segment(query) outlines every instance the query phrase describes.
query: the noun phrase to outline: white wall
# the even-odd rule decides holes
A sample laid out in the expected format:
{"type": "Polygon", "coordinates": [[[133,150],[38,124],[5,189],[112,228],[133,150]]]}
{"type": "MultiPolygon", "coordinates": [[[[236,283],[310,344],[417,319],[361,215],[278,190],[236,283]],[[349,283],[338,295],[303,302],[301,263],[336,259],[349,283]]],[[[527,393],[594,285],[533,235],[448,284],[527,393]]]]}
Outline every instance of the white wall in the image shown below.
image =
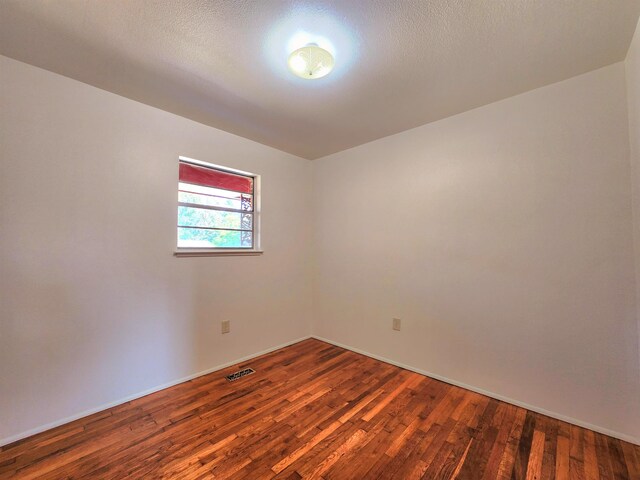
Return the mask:
{"type": "MultiPolygon", "coordinates": [[[[618,64],[319,160],[310,162],[24,64],[0,56],[0,442],[30,430],[309,334],[314,313],[313,331],[320,336],[623,435],[640,437],[638,327],[634,310],[634,266],[625,67],[618,64]],[[173,258],[178,154],[262,174],[263,186],[263,243],[266,253],[261,257],[173,258]],[[220,319],[232,319],[232,334],[222,336],[219,332],[220,319]],[[402,332],[390,330],[393,315],[403,318],[402,332]]],[[[638,34],[626,64],[634,164],[638,168],[638,40],[638,34]]]]}
{"type": "Polygon", "coordinates": [[[640,19],[638,24],[625,61],[626,80],[628,104],[629,128],[631,161],[634,223],[635,267],[636,271],[636,301],[639,341],[640,343],[640,19]]]}
{"type": "Polygon", "coordinates": [[[0,374],[0,440],[250,354],[306,335],[310,332],[311,278],[309,266],[311,162],[4,57],[0,57],[0,374]],[[262,174],[263,257],[174,258],[178,156],[182,155],[262,174]],[[232,320],[232,333],[220,335],[220,320],[232,320]]]}
{"type": "Polygon", "coordinates": [[[635,314],[629,147],[624,65],[620,63],[568,80],[314,161],[314,199],[315,217],[314,334],[505,397],[631,437],[640,438],[638,336],[635,314]],[[391,317],[402,318],[402,332],[391,331],[391,317]]]}

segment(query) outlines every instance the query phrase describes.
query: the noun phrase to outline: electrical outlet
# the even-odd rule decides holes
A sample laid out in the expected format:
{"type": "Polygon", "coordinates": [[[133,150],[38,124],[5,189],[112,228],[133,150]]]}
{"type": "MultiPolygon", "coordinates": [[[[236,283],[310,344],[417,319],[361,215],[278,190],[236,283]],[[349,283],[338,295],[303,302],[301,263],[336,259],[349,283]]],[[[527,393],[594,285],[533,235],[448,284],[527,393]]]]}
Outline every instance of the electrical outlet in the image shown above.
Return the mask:
{"type": "Polygon", "coordinates": [[[225,320],[221,322],[221,330],[222,334],[230,333],[230,322],[229,320],[225,320]]]}
{"type": "Polygon", "coordinates": [[[392,326],[393,330],[400,331],[401,329],[401,319],[397,318],[393,318],[393,322],[392,326]]]}

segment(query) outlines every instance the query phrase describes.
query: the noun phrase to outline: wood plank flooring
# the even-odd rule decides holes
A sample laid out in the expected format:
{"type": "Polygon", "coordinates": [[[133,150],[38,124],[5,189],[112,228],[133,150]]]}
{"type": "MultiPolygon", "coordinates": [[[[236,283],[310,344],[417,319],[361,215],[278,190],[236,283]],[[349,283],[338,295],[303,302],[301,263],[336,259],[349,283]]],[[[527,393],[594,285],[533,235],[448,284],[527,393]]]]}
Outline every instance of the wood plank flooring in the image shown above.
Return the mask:
{"type": "Polygon", "coordinates": [[[640,447],[580,428],[315,340],[307,340],[275,352],[147,396],[0,448],[0,478],[32,479],[136,479],[140,478],[221,479],[477,479],[640,479],[640,447]],[[257,372],[229,384],[223,376],[246,366],[257,372]]]}

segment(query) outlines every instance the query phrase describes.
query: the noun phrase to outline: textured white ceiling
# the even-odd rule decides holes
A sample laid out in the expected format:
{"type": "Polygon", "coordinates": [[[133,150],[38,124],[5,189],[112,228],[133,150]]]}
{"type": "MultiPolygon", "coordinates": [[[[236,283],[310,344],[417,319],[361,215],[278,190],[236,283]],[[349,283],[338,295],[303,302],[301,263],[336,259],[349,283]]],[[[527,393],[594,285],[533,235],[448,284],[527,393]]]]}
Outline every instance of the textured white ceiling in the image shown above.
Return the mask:
{"type": "Polygon", "coordinates": [[[622,60],[626,54],[640,11],[640,0],[341,0],[312,2],[279,0],[1,0],[0,5],[0,53],[306,158],[317,158],[622,60]],[[286,70],[287,53],[308,40],[331,43],[337,66],[329,76],[315,81],[300,80],[286,70]]]}

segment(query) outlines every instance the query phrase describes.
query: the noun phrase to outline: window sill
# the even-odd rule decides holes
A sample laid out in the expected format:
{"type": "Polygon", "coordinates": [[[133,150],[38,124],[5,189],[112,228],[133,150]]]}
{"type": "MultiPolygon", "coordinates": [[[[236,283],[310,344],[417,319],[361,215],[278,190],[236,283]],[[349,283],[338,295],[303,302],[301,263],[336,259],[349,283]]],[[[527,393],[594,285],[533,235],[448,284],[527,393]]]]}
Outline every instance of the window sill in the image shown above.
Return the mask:
{"type": "Polygon", "coordinates": [[[180,249],[174,251],[174,256],[179,257],[192,257],[215,256],[258,256],[263,254],[262,250],[237,249],[219,250],[195,249],[180,249]]]}

